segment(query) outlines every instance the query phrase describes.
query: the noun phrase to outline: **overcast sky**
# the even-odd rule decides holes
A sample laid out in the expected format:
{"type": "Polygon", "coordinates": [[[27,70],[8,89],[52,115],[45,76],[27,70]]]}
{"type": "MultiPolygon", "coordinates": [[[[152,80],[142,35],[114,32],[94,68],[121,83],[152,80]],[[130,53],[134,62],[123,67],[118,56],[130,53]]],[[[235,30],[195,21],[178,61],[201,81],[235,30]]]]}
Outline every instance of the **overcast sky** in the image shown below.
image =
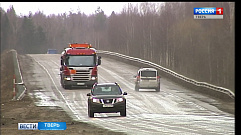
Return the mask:
{"type": "MultiPolygon", "coordinates": [[[[33,14],[38,11],[44,12],[42,13],[46,15],[54,14],[59,15],[57,14],[65,13],[69,13],[69,11],[76,13],[79,11],[82,13],[83,13],[87,14],[85,15],[94,14],[98,6],[102,9],[107,16],[111,15],[112,11],[114,11],[117,13],[121,12],[124,6],[128,4],[128,3],[132,3],[134,6],[138,3],[144,3],[142,2],[1,2],[0,5],[6,12],[12,4],[14,8],[17,15],[29,15],[29,11],[31,11],[33,14]]],[[[154,2],[157,3],[159,2],[154,2]]]]}

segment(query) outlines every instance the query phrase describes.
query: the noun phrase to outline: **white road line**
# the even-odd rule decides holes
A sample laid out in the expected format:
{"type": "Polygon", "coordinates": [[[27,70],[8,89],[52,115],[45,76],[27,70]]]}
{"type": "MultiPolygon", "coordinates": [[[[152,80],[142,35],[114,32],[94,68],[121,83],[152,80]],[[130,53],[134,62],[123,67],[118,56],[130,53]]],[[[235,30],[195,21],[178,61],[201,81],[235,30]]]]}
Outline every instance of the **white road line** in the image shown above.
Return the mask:
{"type": "Polygon", "coordinates": [[[68,102],[65,98],[61,91],[59,90],[53,79],[47,69],[38,61],[33,57],[32,57],[34,60],[36,62],[44,69],[50,78],[54,85],[56,89],[64,100],[66,104],[71,111],[72,112],[74,112],[72,113],[76,115],[74,116],[76,116],[79,121],[80,119],[81,118],[77,115],[75,114],[79,114],[77,113],[76,112],[73,108],[72,110],[72,108],[68,102]]]}
{"type": "Polygon", "coordinates": [[[107,69],[103,67],[100,68],[104,70],[107,72],[109,72],[107,73],[114,75],[112,77],[116,78],[117,79],[122,82],[123,82],[124,85],[130,89],[134,90],[134,85],[125,80],[124,78],[115,73],[110,70],[107,69]],[[132,86],[133,87],[130,86],[131,84],[132,86]]]}

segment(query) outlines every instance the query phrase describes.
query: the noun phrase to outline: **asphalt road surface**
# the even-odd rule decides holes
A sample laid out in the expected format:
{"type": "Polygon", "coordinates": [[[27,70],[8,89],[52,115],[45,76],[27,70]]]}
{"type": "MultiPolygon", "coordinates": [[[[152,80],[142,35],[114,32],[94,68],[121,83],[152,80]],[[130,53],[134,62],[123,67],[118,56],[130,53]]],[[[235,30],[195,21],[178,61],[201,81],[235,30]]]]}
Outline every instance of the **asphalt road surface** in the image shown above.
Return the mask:
{"type": "Polygon", "coordinates": [[[138,92],[134,90],[134,76],[138,69],[138,67],[130,65],[108,58],[102,57],[102,64],[98,68],[98,72],[99,82],[118,82],[123,90],[128,93],[127,98],[127,117],[121,117],[119,113],[95,113],[95,118],[89,118],[87,114],[87,98],[86,94],[90,92],[90,89],[80,88],[75,88],[70,90],[66,90],[61,87],[60,82],[59,70],[60,66],[60,54],[30,54],[34,62],[32,66],[34,71],[33,78],[29,83],[36,85],[39,89],[34,90],[30,95],[36,98],[39,98],[38,106],[61,106],[74,120],[87,122],[98,126],[116,131],[123,132],[132,135],[160,135],[180,134],[191,135],[231,135],[235,134],[235,120],[234,115],[224,112],[212,105],[220,103],[214,99],[199,94],[169,81],[164,78],[161,78],[161,87],[160,92],[157,92],[153,89],[142,89],[138,92]]]}

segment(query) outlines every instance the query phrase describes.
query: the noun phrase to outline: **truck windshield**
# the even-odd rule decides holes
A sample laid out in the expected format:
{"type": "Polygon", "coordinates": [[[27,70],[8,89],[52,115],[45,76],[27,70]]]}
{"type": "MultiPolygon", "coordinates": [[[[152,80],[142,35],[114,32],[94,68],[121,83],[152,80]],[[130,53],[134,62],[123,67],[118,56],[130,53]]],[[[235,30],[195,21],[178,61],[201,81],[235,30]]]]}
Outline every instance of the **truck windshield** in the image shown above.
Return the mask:
{"type": "Polygon", "coordinates": [[[66,64],[67,66],[80,67],[91,67],[95,66],[95,56],[91,55],[87,56],[81,55],[81,56],[79,55],[77,56],[68,56],[66,60],[66,64]]]}

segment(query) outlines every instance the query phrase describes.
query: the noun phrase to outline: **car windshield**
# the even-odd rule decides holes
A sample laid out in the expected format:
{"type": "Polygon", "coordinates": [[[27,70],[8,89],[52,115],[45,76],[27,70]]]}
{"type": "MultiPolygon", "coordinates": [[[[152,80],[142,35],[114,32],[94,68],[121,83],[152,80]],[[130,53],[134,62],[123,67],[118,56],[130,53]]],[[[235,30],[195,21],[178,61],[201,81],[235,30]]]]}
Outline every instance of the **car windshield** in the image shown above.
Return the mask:
{"type": "Polygon", "coordinates": [[[141,71],[141,76],[144,77],[156,77],[156,71],[141,71]]]}
{"type": "Polygon", "coordinates": [[[57,50],[55,49],[48,49],[47,53],[50,54],[57,54],[57,50]]]}
{"type": "Polygon", "coordinates": [[[96,86],[93,90],[92,88],[93,95],[121,95],[122,93],[119,87],[115,85],[106,85],[104,86],[96,86]]]}
{"type": "Polygon", "coordinates": [[[91,67],[95,66],[95,57],[93,55],[87,56],[82,56],[84,55],[80,56],[80,55],[78,56],[68,56],[68,58],[66,60],[66,65],[68,66],[81,67],[85,66],[87,67],[91,67]]]}

